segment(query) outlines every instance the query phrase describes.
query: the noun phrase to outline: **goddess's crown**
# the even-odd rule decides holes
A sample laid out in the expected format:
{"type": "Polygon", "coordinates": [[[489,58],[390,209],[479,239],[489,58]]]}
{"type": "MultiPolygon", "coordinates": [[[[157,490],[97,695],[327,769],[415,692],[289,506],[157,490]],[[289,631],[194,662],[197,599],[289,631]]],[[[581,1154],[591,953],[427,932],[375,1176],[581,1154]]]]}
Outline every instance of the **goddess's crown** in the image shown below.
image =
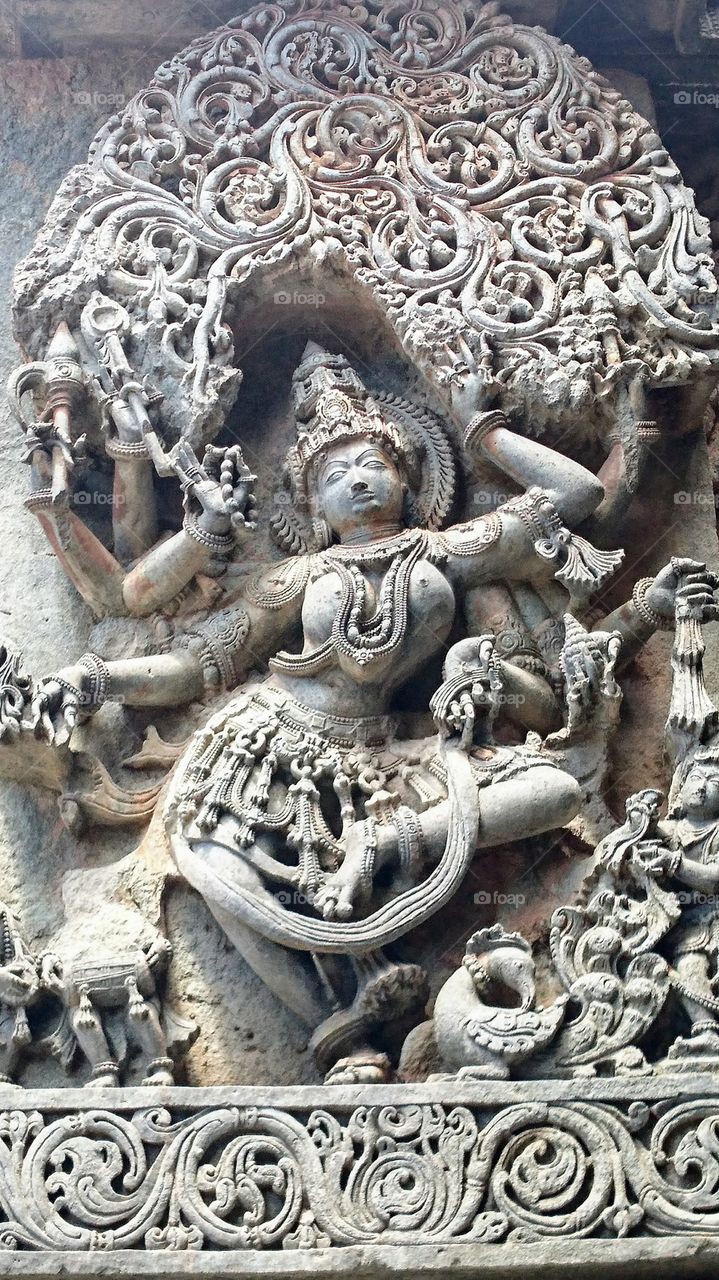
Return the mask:
{"type": "Polygon", "coordinates": [[[297,443],[288,453],[287,462],[296,491],[306,492],[308,470],[329,446],[354,437],[366,437],[375,440],[412,478],[417,469],[416,453],[406,435],[385,419],[358,374],[344,356],[326,351],[314,342],[308,342],[292,382],[292,398],[297,427],[297,443]]]}

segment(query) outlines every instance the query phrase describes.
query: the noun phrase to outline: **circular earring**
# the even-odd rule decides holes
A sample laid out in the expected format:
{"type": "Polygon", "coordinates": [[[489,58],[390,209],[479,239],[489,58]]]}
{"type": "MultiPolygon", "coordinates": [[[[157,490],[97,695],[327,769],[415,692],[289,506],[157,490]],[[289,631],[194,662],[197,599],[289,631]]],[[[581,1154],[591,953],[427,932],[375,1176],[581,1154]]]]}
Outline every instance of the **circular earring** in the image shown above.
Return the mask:
{"type": "Polygon", "coordinates": [[[318,550],[323,550],[329,547],[332,542],[332,531],[330,525],[323,516],[319,515],[312,516],[312,529],[316,546],[318,550]]]}

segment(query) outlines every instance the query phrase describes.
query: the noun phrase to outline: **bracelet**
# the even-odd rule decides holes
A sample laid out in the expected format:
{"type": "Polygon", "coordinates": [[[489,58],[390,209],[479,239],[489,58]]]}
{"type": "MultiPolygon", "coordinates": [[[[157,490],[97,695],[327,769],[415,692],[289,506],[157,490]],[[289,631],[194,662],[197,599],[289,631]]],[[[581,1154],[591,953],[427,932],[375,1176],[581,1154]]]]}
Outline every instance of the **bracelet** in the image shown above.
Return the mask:
{"type": "Polygon", "coordinates": [[[117,439],[110,439],[105,440],[105,450],[108,456],[114,460],[149,460],[150,456],[148,449],[144,441],[132,442],[123,442],[117,439]]]}
{"type": "Polygon", "coordinates": [[[661,439],[662,433],[655,420],[641,420],[636,423],[636,432],[639,440],[647,442],[655,441],[661,439]]]}
{"type": "Polygon", "coordinates": [[[116,1073],[119,1069],[117,1060],[107,1060],[95,1064],[91,1071],[91,1080],[105,1074],[116,1073]]]}
{"type": "Polygon", "coordinates": [[[158,1057],[149,1061],[146,1065],[145,1069],[147,1076],[156,1071],[163,1070],[170,1072],[173,1070],[173,1060],[169,1057],[158,1057]]]}
{"type": "Polygon", "coordinates": [[[413,877],[420,869],[424,860],[424,845],[422,829],[415,812],[408,806],[403,805],[396,810],[393,821],[397,832],[400,870],[406,875],[413,877]]]}
{"type": "Polygon", "coordinates": [[[498,410],[477,412],[470,420],[465,430],[464,437],[464,445],[466,450],[470,452],[480,446],[486,435],[500,427],[509,428],[509,422],[505,414],[498,410]]]}
{"type": "Polygon", "coordinates": [[[45,510],[53,508],[53,496],[52,489],[48,487],[35,490],[25,498],[24,503],[25,508],[29,511],[45,510]]]}
{"type": "Polygon", "coordinates": [[[377,850],[377,842],[376,825],[373,819],[369,818],[364,820],[365,842],[362,864],[362,879],[365,886],[371,888],[373,881],[377,850]]]}
{"type": "Polygon", "coordinates": [[[90,651],[82,655],[78,661],[78,665],[88,674],[90,681],[90,687],[86,696],[89,700],[91,707],[95,710],[100,708],[106,700],[109,686],[109,670],[107,664],[95,653],[90,651]]]}
{"type": "Polygon", "coordinates": [[[87,705],[88,699],[88,695],[70,682],[58,675],[49,677],[62,688],[73,696],[77,701],[79,705],[87,705]]]}
{"type": "Polygon", "coordinates": [[[652,577],[646,577],[639,580],[635,585],[632,592],[632,603],[636,611],[644,622],[655,630],[674,631],[674,620],[666,619],[647,604],[645,597],[647,591],[654,581],[652,577]]]}
{"type": "Polygon", "coordinates": [[[194,517],[185,521],[183,528],[193,539],[201,545],[215,551],[228,552],[233,548],[235,539],[232,533],[222,535],[213,533],[202,528],[194,517]]]}

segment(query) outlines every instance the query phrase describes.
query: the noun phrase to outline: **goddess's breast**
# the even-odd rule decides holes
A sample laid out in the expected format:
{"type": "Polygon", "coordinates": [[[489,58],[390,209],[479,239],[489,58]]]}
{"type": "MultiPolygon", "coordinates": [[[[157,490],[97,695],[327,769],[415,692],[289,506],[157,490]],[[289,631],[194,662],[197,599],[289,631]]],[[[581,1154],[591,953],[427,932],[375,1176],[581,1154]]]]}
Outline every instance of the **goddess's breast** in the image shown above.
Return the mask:
{"type": "MultiPolygon", "coordinates": [[[[452,587],[440,570],[427,560],[420,560],[413,566],[409,580],[407,622],[404,639],[397,649],[396,658],[404,667],[409,659],[413,668],[418,666],[441,646],[451,628],[455,612],[455,599],[452,587]]],[[[345,587],[339,574],[331,570],[310,584],[306,591],[302,615],[306,651],[316,648],[330,637],[337,613],[343,603],[345,587]]],[[[377,610],[385,574],[363,571],[366,597],[362,621],[366,621],[377,610]]],[[[400,603],[395,594],[391,607],[398,608],[400,603]]]]}

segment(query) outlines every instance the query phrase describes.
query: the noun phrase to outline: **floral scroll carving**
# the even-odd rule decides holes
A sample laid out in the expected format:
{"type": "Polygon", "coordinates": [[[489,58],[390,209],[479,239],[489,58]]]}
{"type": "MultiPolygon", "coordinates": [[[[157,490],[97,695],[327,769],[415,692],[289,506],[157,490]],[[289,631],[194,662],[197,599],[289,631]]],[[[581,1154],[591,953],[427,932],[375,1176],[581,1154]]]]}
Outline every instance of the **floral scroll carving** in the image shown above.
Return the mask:
{"type": "Polygon", "coordinates": [[[138,393],[150,407],[165,393],[161,419],[170,444],[183,432],[195,445],[216,432],[239,384],[232,335],[249,320],[245,298],[268,299],[303,273],[329,290],[336,274],[374,302],[407,354],[440,390],[475,379],[538,431],[557,420],[603,434],[617,388],[635,376],[654,385],[684,384],[716,365],[716,290],[707,227],[655,132],[586,61],[548,34],[513,23],[493,5],[368,3],[359,7],[289,0],[254,8],[161,66],[154,80],[98,133],[87,164],[74,171],[60,190],[43,232],[18,275],[17,329],[21,342],[38,359],[61,319],[76,328],[83,307],[96,291],[128,312],[127,347],[138,393]]]}
{"type": "Polygon", "coordinates": [[[418,1097],[366,1106],[297,1112],[250,1105],[193,1106],[176,1090],[165,1106],[121,1112],[96,1107],[53,1115],[28,1108],[4,1111],[0,1117],[2,1248],[41,1251],[326,1249],[340,1246],[518,1241],[621,1237],[647,1230],[656,1235],[711,1234],[717,1230],[715,1132],[719,1102],[710,1095],[652,1108],[647,1101],[552,1099],[482,1106],[471,1101],[447,1107],[431,1103],[418,1097]]]}

